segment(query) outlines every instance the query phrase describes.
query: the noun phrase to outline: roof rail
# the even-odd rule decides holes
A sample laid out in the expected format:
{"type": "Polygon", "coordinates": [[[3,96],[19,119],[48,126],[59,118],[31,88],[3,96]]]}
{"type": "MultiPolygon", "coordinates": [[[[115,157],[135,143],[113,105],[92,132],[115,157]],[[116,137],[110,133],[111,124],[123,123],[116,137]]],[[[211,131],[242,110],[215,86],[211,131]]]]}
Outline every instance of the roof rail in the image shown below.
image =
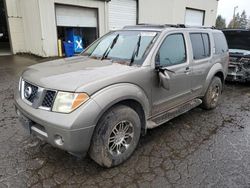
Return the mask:
{"type": "Polygon", "coordinates": [[[133,26],[125,26],[124,29],[127,29],[139,27],[153,27],[157,28],[162,29],[169,27],[176,28],[193,28],[208,29],[216,29],[213,25],[212,27],[198,26],[191,26],[183,24],[161,24],[163,25],[159,24],[151,24],[145,23],[141,23],[133,26]]]}
{"type": "Polygon", "coordinates": [[[141,24],[134,25],[122,27],[125,29],[135,28],[146,27],[150,27],[148,28],[153,27],[162,29],[166,27],[164,25],[152,24],[141,23],[141,24]]]}
{"type": "Polygon", "coordinates": [[[216,29],[216,27],[214,26],[209,27],[205,26],[193,26],[182,24],[177,24],[179,27],[184,28],[194,28],[207,29],[216,29]]]}

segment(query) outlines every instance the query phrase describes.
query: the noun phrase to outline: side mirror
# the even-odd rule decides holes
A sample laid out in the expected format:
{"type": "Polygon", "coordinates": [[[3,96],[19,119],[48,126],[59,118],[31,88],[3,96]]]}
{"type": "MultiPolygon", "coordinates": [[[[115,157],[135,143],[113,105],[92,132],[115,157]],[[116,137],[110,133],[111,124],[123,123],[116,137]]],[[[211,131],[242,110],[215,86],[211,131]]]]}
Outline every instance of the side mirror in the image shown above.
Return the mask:
{"type": "Polygon", "coordinates": [[[171,89],[170,88],[170,84],[169,83],[170,77],[167,71],[166,70],[164,71],[159,71],[159,82],[161,83],[159,83],[161,87],[162,87],[167,90],[171,89]]]}
{"type": "Polygon", "coordinates": [[[155,63],[155,69],[158,73],[159,77],[159,85],[165,89],[168,90],[170,89],[170,82],[169,82],[171,78],[168,73],[175,74],[175,72],[171,70],[170,71],[167,67],[163,67],[160,63],[160,56],[159,52],[156,56],[155,63]]]}

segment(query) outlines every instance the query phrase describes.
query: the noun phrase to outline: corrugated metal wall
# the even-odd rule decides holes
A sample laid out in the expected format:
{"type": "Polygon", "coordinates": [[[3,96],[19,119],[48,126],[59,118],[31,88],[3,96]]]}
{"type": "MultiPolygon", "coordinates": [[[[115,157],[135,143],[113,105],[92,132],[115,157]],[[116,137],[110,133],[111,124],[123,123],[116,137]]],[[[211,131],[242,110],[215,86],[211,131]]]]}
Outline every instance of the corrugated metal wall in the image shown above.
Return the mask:
{"type": "Polygon", "coordinates": [[[136,0],[112,0],[108,3],[109,9],[109,29],[111,30],[120,29],[128,25],[136,25],[137,17],[137,4],[136,0]]]}

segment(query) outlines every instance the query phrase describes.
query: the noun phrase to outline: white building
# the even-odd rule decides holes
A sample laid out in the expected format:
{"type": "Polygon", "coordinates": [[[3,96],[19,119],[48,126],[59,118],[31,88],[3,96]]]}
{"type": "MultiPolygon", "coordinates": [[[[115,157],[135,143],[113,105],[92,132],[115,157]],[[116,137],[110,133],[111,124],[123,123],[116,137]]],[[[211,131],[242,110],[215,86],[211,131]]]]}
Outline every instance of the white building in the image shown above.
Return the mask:
{"type": "Polygon", "coordinates": [[[117,0],[0,0],[0,10],[2,10],[1,19],[3,23],[2,28],[8,36],[4,42],[10,45],[1,45],[1,38],[0,41],[0,50],[9,46],[11,53],[15,54],[23,52],[45,57],[54,56],[58,56],[58,39],[64,39],[67,32],[67,28],[75,28],[78,33],[84,37],[85,45],[87,45],[97,38],[114,29],[119,29],[126,25],[134,25],[140,23],[167,24],[181,24],[205,26],[214,26],[217,12],[218,0],[210,0],[206,1],[202,0],[117,0]]]}

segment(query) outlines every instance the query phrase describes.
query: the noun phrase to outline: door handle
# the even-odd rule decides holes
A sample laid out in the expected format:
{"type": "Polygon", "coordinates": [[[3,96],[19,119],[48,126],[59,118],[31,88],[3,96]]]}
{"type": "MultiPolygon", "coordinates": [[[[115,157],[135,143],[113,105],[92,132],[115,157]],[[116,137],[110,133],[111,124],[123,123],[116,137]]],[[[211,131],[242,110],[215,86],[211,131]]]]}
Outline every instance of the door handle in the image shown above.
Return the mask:
{"type": "Polygon", "coordinates": [[[183,72],[187,74],[190,73],[190,67],[186,67],[185,71],[183,72]]]}

